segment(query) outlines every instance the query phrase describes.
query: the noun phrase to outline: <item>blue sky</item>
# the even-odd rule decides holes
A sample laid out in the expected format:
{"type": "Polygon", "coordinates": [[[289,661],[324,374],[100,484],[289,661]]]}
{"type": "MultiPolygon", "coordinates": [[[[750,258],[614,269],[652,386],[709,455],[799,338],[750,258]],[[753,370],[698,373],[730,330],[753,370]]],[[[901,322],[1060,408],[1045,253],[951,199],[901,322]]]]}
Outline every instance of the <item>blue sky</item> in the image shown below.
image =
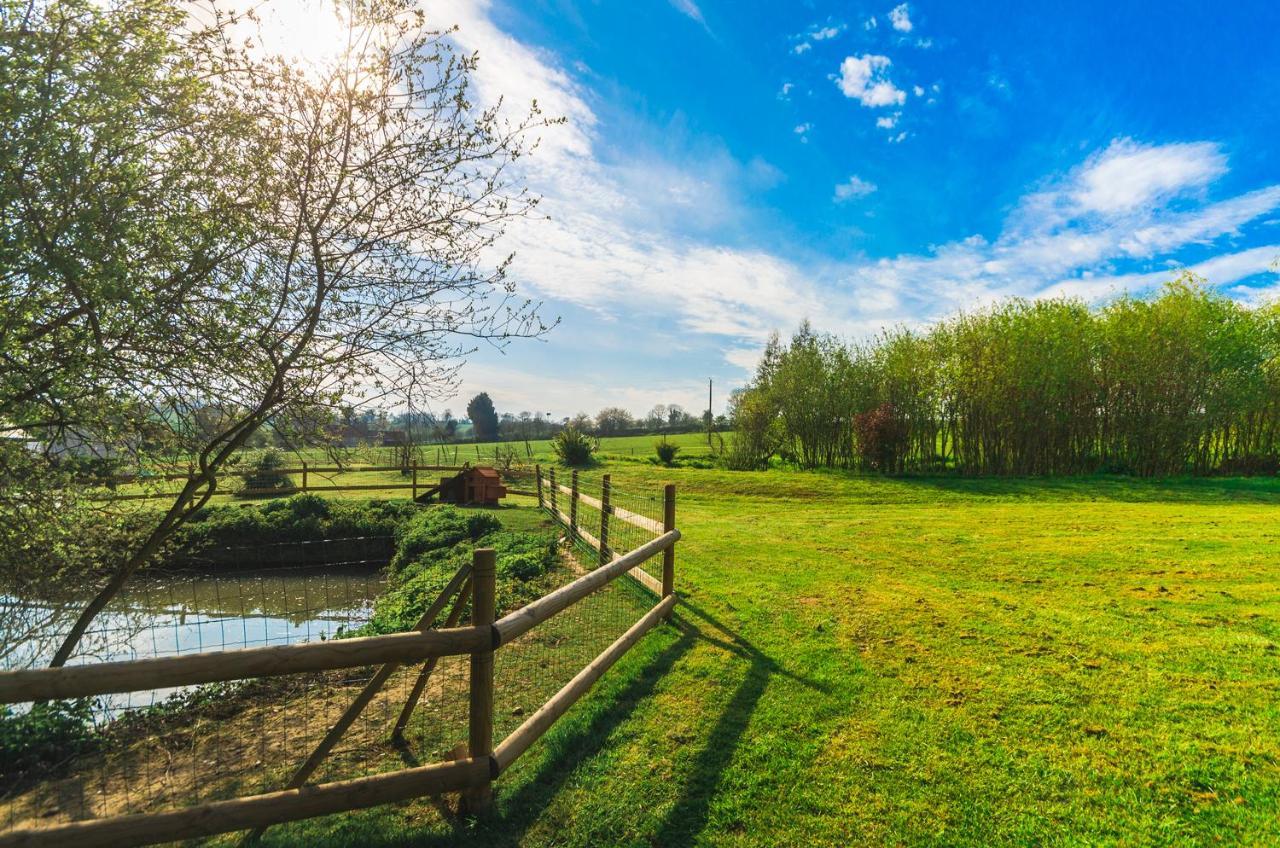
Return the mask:
{"type": "MultiPolygon", "coordinates": [[[[516,342],[504,354],[482,350],[465,366],[459,397],[488,389],[500,411],[539,411],[561,416],[619,403],[638,413],[659,402],[704,408],[707,377],[716,378],[719,412],[728,388],[743,382],[770,330],[789,332],[806,316],[820,328],[856,340],[897,324],[916,325],[1007,297],[1068,295],[1098,302],[1121,291],[1146,292],[1186,266],[1245,302],[1280,294],[1280,163],[1275,144],[1280,135],[1280,3],[757,3],[704,0],[428,2],[428,14],[438,25],[458,24],[457,43],[480,54],[476,98],[517,108],[533,99],[567,124],[549,129],[520,175],[543,197],[543,219],[517,222],[503,246],[516,251],[515,277],[561,324],[542,342],[516,342]]],[[[441,401],[458,413],[464,399],[441,401]]]]}

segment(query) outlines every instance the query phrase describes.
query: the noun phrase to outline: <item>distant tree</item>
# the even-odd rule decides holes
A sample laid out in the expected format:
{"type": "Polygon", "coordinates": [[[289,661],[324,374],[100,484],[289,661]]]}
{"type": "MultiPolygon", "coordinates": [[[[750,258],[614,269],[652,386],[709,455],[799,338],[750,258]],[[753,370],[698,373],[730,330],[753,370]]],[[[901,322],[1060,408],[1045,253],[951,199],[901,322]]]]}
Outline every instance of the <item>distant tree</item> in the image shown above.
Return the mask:
{"type": "Polygon", "coordinates": [[[634,426],[634,421],[629,412],[619,407],[607,407],[598,413],[595,420],[597,433],[603,436],[612,435],[626,430],[634,426]]]}
{"type": "Polygon", "coordinates": [[[499,417],[490,396],[486,392],[481,392],[473,397],[467,405],[467,415],[473,424],[475,440],[480,441],[491,441],[497,438],[499,430],[499,417]]]}
{"type": "Polygon", "coordinates": [[[591,416],[584,412],[580,412],[570,419],[565,419],[563,423],[565,427],[572,427],[581,432],[590,432],[594,430],[594,420],[591,416]]]}
{"type": "Polygon", "coordinates": [[[656,404],[649,412],[644,421],[644,425],[648,430],[658,431],[664,429],[667,425],[667,419],[668,407],[664,404],[656,404]]]}

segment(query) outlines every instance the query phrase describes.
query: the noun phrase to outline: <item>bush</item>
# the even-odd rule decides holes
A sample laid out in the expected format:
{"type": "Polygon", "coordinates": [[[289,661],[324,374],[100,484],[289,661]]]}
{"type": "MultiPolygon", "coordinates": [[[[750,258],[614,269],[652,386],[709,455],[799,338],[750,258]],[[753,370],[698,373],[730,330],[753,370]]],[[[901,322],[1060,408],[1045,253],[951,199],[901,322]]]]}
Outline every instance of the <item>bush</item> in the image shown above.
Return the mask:
{"type": "Polygon", "coordinates": [[[760,390],[741,392],[733,397],[736,426],[727,450],[722,453],[724,463],[730,470],[763,470],[768,468],[770,461],[782,446],[781,427],[778,421],[778,409],[767,391],[760,390]]]}
{"type": "Polygon", "coordinates": [[[263,452],[251,471],[245,472],[242,490],[235,493],[237,497],[258,497],[271,496],[277,492],[294,490],[296,486],[291,478],[279,470],[284,466],[284,459],[278,451],[272,449],[263,452]]]}
{"type": "MultiPolygon", "coordinates": [[[[505,530],[492,513],[448,507],[438,507],[423,514],[406,528],[392,564],[391,575],[387,588],[377,600],[371,622],[356,633],[360,635],[400,632],[413,628],[460,568],[470,562],[477,546],[495,549],[497,564],[497,607],[500,612],[516,608],[538,597],[550,588],[542,579],[556,563],[556,534],[505,530]]],[[[441,611],[441,620],[448,614],[441,611]]]]}
{"type": "Polygon", "coordinates": [[[409,501],[370,500],[366,501],[332,501],[313,494],[300,494],[287,498],[274,500],[259,506],[218,505],[202,509],[176,533],[175,542],[184,553],[197,553],[212,547],[237,546],[285,542],[395,535],[408,520],[419,513],[419,509],[409,501]]]}
{"type": "Polygon", "coordinates": [[[1280,458],[1272,455],[1248,454],[1223,460],[1216,471],[1219,475],[1230,476],[1274,476],[1280,473],[1280,458]]]}
{"type": "Polygon", "coordinates": [[[897,414],[893,405],[886,403],[871,411],[858,414],[853,418],[858,448],[864,467],[887,474],[898,471],[907,449],[909,432],[906,425],[897,414]]]}
{"type": "Polygon", "coordinates": [[[24,713],[16,713],[8,706],[0,707],[0,790],[21,784],[27,777],[47,777],[74,757],[92,750],[97,738],[92,719],[92,701],[88,699],[37,703],[24,713]]]}
{"type": "Polygon", "coordinates": [[[573,426],[568,426],[558,432],[552,441],[552,448],[562,463],[571,467],[578,467],[588,465],[591,461],[594,453],[598,447],[598,441],[589,436],[573,426]]]}
{"type": "Polygon", "coordinates": [[[674,461],[680,449],[677,445],[672,444],[666,440],[665,436],[660,440],[654,443],[654,448],[660,462],[665,465],[670,466],[674,461]]]}
{"type": "Polygon", "coordinates": [[[397,550],[391,562],[392,573],[399,572],[430,554],[452,548],[460,542],[468,540],[473,541],[501,529],[501,524],[491,512],[463,509],[447,506],[439,506],[421,513],[401,528],[397,536],[397,550]]]}

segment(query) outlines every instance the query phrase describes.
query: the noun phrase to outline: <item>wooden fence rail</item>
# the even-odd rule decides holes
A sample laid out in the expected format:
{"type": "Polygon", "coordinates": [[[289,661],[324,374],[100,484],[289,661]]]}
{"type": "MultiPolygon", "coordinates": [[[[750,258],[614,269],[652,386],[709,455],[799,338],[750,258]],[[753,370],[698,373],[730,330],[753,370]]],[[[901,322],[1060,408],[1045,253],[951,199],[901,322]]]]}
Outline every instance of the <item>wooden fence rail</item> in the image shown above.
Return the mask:
{"type": "MultiPolygon", "coordinates": [[[[116,816],[0,833],[0,847],[74,845],[80,847],[153,844],[248,829],[256,834],[273,824],[448,792],[462,792],[468,808],[479,813],[488,806],[493,781],[526,751],[643,635],[670,615],[676,601],[673,587],[674,547],[681,535],[674,525],[674,487],[667,486],[662,534],[625,554],[607,556],[608,516],[629,520],[610,507],[607,481],[600,503],[605,505],[599,548],[602,564],[562,587],[500,618],[495,617],[495,555],[491,549],[476,550],[471,566],[461,569],[418,624],[429,629],[452,597],[455,602],[444,627],[388,635],[55,668],[0,672],[0,704],[80,697],[363,666],[382,665],[283,790],[166,811],[116,816]],[[319,784],[304,782],[399,664],[425,662],[396,727],[401,731],[438,657],[470,654],[469,737],[465,758],[355,779],[319,784]],[[661,596],[657,603],[503,740],[493,743],[494,655],[507,644],[625,575],[639,579],[661,596]],[[664,563],[663,581],[656,581],[639,567],[661,553],[664,563]],[[473,611],[470,626],[455,626],[468,597],[473,611]]],[[[555,510],[557,488],[553,472],[548,487],[553,514],[576,524],[576,516],[555,510]]],[[[590,500],[571,486],[571,505],[590,500]]],[[[538,471],[538,495],[545,491],[538,471]]]]}
{"type": "MultiPolygon", "coordinates": [[[[272,474],[301,475],[301,485],[283,488],[228,489],[219,493],[246,496],[282,496],[300,493],[354,491],[411,491],[413,498],[430,487],[428,481],[419,481],[419,472],[460,472],[467,466],[425,465],[420,464],[380,466],[311,466],[304,462],[300,467],[293,467],[272,469],[272,474]],[[312,474],[346,474],[400,472],[409,471],[410,482],[363,483],[359,484],[325,483],[315,485],[310,478],[312,474]]],[[[104,485],[112,489],[121,485],[144,484],[161,481],[168,482],[185,481],[193,477],[193,472],[149,475],[121,475],[110,478],[106,481],[82,481],[87,485],[104,485]]],[[[97,500],[120,501],[174,498],[178,491],[148,491],[133,493],[96,495],[97,500]]],[[[247,472],[239,471],[227,471],[215,479],[240,478],[247,472]]],[[[515,490],[508,487],[508,494],[536,497],[536,492],[515,490]]],[[[503,475],[510,480],[511,474],[503,475]]]]}
{"type": "MultiPolygon", "coordinates": [[[[619,507],[612,503],[612,487],[610,474],[602,476],[601,497],[597,499],[580,491],[577,472],[573,472],[573,485],[569,487],[557,483],[554,469],[549,469],[549,478],[545,485],[550,494],[549,504],[542,496],[544,484],[541,466],[535,466],[535,472],[539,505],[567,529],[571,537],[584,542],[596,551],[602,564],[608,562],[613,555],[608,543],[611,519],[616,518],[633,526],[660,535],[675,530],[675,487],[669,484],[664,490],[664,518],[662,522],[619,507]],[[597,509],[601,515],[599,537],[583,528],[578,520],[577,507],[579,501],[597,509]],[[569,514],[558,507],[557,492],[571,497],[569,514]]],[[[629,576],[663,598],[673,593],[665,586],[665,581],[659,580],[637,565],[629,571],[629,576]]],[[[667,548],[664,554],[664,577],[667,568],[666,559],[669,554],[673,558],[670,566],[674,569],[673,546],[667,548]]]]}

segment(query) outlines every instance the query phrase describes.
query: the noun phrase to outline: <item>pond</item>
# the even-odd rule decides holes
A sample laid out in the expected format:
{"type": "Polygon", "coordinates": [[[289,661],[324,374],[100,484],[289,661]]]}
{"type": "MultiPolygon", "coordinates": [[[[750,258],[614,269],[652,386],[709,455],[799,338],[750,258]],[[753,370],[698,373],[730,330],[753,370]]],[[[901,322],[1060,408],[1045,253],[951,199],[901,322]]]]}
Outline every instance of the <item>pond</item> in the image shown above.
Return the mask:
{"type": "MultiPolygon", "coordinates": [[[[371,617],[373,602],[386,584],[381,569],[296,568],[228,573],[163,572],[137,576],[91,626],[71,664],[136,659],[329,639],[363,625],[371,617]]],[[[24,599],[0,594],[0,668],[9,669],[45,666],[96,587],[91,587],[53,599],[24,599]]],[[[104,705],[108,713],[153,704],[174,690],[158,690],[111,696],[104,705]]]]}

